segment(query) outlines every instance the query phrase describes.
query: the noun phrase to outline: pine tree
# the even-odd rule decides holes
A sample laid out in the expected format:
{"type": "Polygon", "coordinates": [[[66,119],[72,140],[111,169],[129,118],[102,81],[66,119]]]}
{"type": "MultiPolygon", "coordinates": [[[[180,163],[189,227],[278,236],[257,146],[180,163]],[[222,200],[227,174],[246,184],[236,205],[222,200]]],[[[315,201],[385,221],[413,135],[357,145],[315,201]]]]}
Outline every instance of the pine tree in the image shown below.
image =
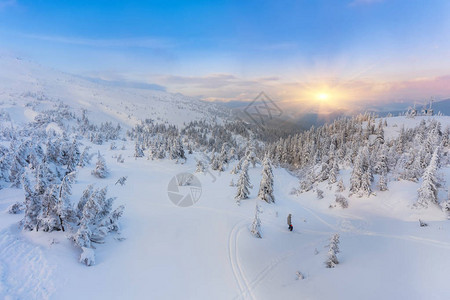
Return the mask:
{"type": "Polygon", "coordinates": [[[261,231],[261,222],[259,216],[259,215],[261,212],[258,202],[256,202],[255,212],[255,216],[251,227],[251,233],[254,237],[258,238],[262,238],[261,231]]]}
{"type": "Polygon", "coordinates": [[[75,244],[83,250],[80,257],[80,262],[84,263],[89,266],[95,263],[95,254],[92,247],[92,242],[101,243],[109,232],[117,231],[119,230],[118,219],[122,216],[124,208],[123,206],[119,206],[116,210],[112,211],[112,204],[115,198],[107,198],[107,189],[106,187],[100,190],[94,190],[90,187],[83,192],[83,196],[78,204],[78,208],[82,207],[82,216],[80,220],[80,225],[77,231],[72,237],[75,244]],[[87,201],[85,199],[89,197],[87,201]]]}
{"type": "Polygon", "coordinates": [[[199,173],[203,173],[205,171],[205,167],[203,162],[201,160],[197,160],[196,167],[196,171],[194,172],[199,173]]]}
{"type": "Polygon", "coordinates": [[[142,148],[141,143],[137,142],[135,144],[135,149],[134,156],[136,159],[142,157],[144,157],[144,152],[142,148]]]}
{"type": "Polygon", "coordinates": [[[335,161],[332,168],[329,170],[328,181],[329,184],[333,184],[336,183],[337,179],[337,173],[339,172],[339,168],[337,162],[335,161]]]}
{"type": "Polygon", "coordinates": [[[244,199],[248,199],[249,195],[249,189],[251,186],[249,178],[248,171],[249,162],[246,159],[243,163],[242,168],[239,179],[237,183],[237,192],[235,198],[236,199],[238,204],[240,203],[240,200],[244,199]]]}
{"type": "Polygon", "coordinates": [[[84,167],[89,164],[91,159],[91,155],[89,153],[90,148],[88,145],[87,148],[86,146],[81,154],[78,162],[78,166],[80,167],[84,167]]]}
{"type": "Polygon", "coordinates": [[[324,193],[323,190],[317,188],[316,191],[317,197],[318,199],[322,199],[324,198],[323,193],[324,193]]]}
{"type": "Polygon", "coordinates": [[[438,204],[437,193],[437,181],[436,174],[438,165],[439,153],[438,155],[439,147],[434,151],[430,163],[427,168],[426,168],[422,177],[422,182],[421,186],[418,190],[418,199],[415,205],[419,207],[427,207],[431,204],[438,204]]]}
{"type": "Polygon", "coordinates": [[[263,166],[262,177],[258,194],[259,199],[260,199],[267,202],[268,203],[274,203],[275,199],[273,193],[273,182],[274,184],[272,166],[269,158],[266,156],[263,162],[263,166]]]}
{"type": "Polygon", "coordinates": [[[22,219],[23,228],[30,231],[34,230],[38,230],[38,217],[40,213],[41,209],[41,205],[40,198],[36,196],[35,192],[32,190],[30,182],[26,173],[22,175],[22,184],[25,195],[25,202],[24,200],[25,208],[25,212],[23,220],[22,219]]]}
{"type": "Polygon", "coordinates": [[[58,188],[58,197],[57,208],[56,212],[57,212],[60,223],[61,230],[65,232],[64,223],[72,221],[74,217],[74,213],[69,198],[71,194],[71,186],[75,180],[76,172],[72,172],[64,176],[58,188]]]}
{"type": "Polygon", "coordinates": [[[105,178],[109,175],[109,171],[106,165],[106,163],[102,155],[98,152],[97,160],[95,169],[91,172],[91,174],[99,178],[105,178]]]}
{"type": "Polygon", "coordinates": [[[338,182],[336,191],[340,193],[344,191],[345,189],[345,187],[342,179],[341,178],[338,182]]]}
{"type": "Polygon", "coordinates": [[[334,268],[339,262],[337,258],[336,254],[340,252],[339,249],[338,245],[339,243],[339,234],[334,234],[331,239],[330,241],[328,255],[327,259],[325,262],[325,264],[327,268],[334,268]]]}
{"type": "Polygon", "coordinates": [[[450,218],[450,190],[449,188],[447,195],[447,199],[441,203],[442,210],[447,213],[447,217],[450,218]]]}
{"type": "Polygon", "coordinates": [[[368,151],[367,147],[363,147],[359,152],[355,159],[354,165],[350,180],[350,192],[356,194],[360,197],[364,195],[369,197],[372,192],[371,188],[371,184],[373,177],[369,163],[368,151]]]}
{"type": "Polygon", "coordinates": [[[74,139],[69,149],[67,164],[67,172],[70,173],[76,170],[76,166],[78,165],[80,161],[81,155],[78,145],[77,141],[74,139]]]}
{"type": "Polygon", "coordinates": [[[379,180],[378,187],[380,191],[386,191],[388,190],[387,183],[386,173],[383,172],[380,176],[379,180]]]}

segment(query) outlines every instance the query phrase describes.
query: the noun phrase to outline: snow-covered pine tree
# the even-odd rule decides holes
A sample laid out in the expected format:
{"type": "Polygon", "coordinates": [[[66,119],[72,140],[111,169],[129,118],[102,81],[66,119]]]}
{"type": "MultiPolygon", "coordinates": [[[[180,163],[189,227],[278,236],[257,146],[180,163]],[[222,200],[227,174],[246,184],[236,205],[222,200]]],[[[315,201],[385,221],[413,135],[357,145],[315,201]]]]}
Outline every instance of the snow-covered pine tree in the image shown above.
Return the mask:
{"type": "Polygon", "coordinates": [[[180,159],[186,160],[184,149],[182,144],[179,138],[177,137],[173,139],[170,149],[170,158],[179,162],[180,159]]]}
{"type": "Polygon", "coordinates": [[[91,174],[99,178],[105,178],[109,175],[109,171],[106,165],[105,159],[103,157],[100,153],[101,152],[98,152],[96,165],[95,169],[91,172],[91,174]]]}
{"type": "Polygon", "coordinates": [[[23,229],[31,231],[36,229],[38,231],[38,217],[41,211],[41,200],[39,196],[38,198],[32,188],[28,176],[25,172],[22,176],[22,184],[25,195],[25,202],[24,200],[25,208],[25,212],[24,217],[22,221],[23,229]]]}
{"type": "Polygon", "coordinates": [[[339,234],[334,234],[331,239],[330,242],[329,247],[327,260],[325,262],[326,267],[329,268],[334,268],[339,262],[337,258],[336,254],[340,252],[339,249],[338,245],[339,243],[339,234]]]}
{"type": "Polygon", "coordinates": [[[316,190],[317,198],[319,199],[323,199],[324,197],[323,193],[324,194],[323,190],[317,188],[316,190]]]}
{"type": "Polygon", "coordinates": [[[136,141],[135,144],[135,150],[134,155],[135,159],[142,157],[144,157],[144,152],[142,148],[142,146],[140,142],[136,141]]]}
{"type": "Polygon", "coordinates": [[[93,184],[89,184],[83,192],[81,197],[79,201],[78,201],[76,213],[78,218],[81,220],[81,219],[83,215],[83,210],[86,203],[90,198],[94,192],[94,186],[93,184]]]}
{"type": "Polygon", "coordinates": [[[81,154],[79,159],[78,166],[83,167],[84,167],[89,164],[91,159],[91,155],[89,153],[90,147],[88,146],[86,147],[85,147],[81,154]]]}
{"type": "Polygon", "coordinates": [[[0,146],[0,181],[3,181],[8,182],[10,178],[11,158],[11,156],[8,149],[5,147],[0,146]]]}
{"type": "Polygon", "coordinates": [[[358,155],[356,156],[350,180],[350,192],[354,193],[360,197],[364,196],[362,195],[368,196],[372,193],[371,186],[372,177],[371,170],[369,163],[368,151],[367,147],[363,147],[358,153],[358,155]]]}
{"type": "Polygon", "coordinates": [[[255,215],[254,219],[252,223],[251,229],[251,233],[254,237],[258,238],[262,238],[261,231],[261,223],[259,215],[261,212],[258,202],[258,199],[256,202],[255,211],[255,215]]]}
{"type": "Polygon", "coordinates": [[[58,188],[58,199],[56,212],[58,216],[60,223],[60,227],[62,231],[65,231],[64,224],[65,223],[69,222],[74,220],[75,215],[69,198],[71,194],[71,186],[75,180],[76,172],[72,172],[65,175],[61,182],[58,188]]]}
{"type": "Polygon", "coordinates": [[[199,160],[197,160],[196,167],[196,171],[194,172],[199,173],[203,173],[205,171],[205,167],[203,161],[199,160]]]}
{"type": "Polygon", "coordinates": [[[384,172],[380,175],[379,180],[378,187],[380,191],[386,191],[388,190],[387,183],[387,177],[385,172],[384,172]]]}
{"type": "Polygon", "coordinates": [[[42,211],[38,217],[38,228],[43,231],[50,232],[56,230],[61,230],[61,221],[58,215],[57,209],[58,209],[58,184],[52,184],[47,186],[44,192],[41,196],[42,207],[42,211]]]}
{"type": "Polygon", "coordinates": [[[256,165],[256,163],[260,162],[256,155],[255,150],[255,148],[253,144],[251,143],[249,143],[245,156],[245,158],[248,162],[252,164],[253,167],[257,166],[256,165]]]}
{"type": "Polygon", "coordinates": [[[240,173],[240,176],[237,183],[237,192],[235,198],[238,204],[240,204],[240,200],[244,199],[248,199],[249,193],[249,189],[251,186],[248,173],[249,162],[245,159],[242,165],[242,169],[240,173]]]}
{"type": "Polygon", "coordinates": [[[415,205],[417,207],[427,207],[431,204],[438,204],[437,193],[437,181],[436,174],[438,166],[439,152],[439,147],[434,151],[430,162],[428,166],[425,170],[422,177],[422,183],[418,191],[418,199],[415,205]]]}
{"type": "Polygon", "coordinates": [[[74,139],[68,150],[67,168],[67,172],[70,173],[76,170],[76,166],[78,165],[80,161],[81,155],[78,144],[78,142],[74,139]]]}
{"type": "Polygon", "coordinates": [[[339,171],[339,167],[337,161],[334,161],[333,167],[329,170],[328,181],[329,184],[333,184],[336,183],[337,179],[337,174],[339,171]]]}
{"type": "Polygon", "coordinates": [[[266,155],[263,162],[262,178],[260,184],[260,186],[258,194],[258,198],[269,203],[274,203],[275,199],[273,193],[273,182],[274,184],[272,165],[268,156],[266,155]]]}
{"type": "Polygon", "coordinates": [[[242,167],[242,164],[245,159],[245,157],[243,157],[243,159],[242,157],[231,171],[230,173],[233,174],[238,174],[242,167]]]}
{"type": "Polygon", "coordinates": [[[92,247],[92,242],[101,243],[109,232],[118,231],[119,227],[117,222],[123,213],[124,207],[120,205],[116,210],[112,211],[112,204],[115,198],[106,198],[107,191],[106,187],[100,190],[92,190],[92,188],[88,187],[78,205],[83,207],[81,220],[80,221],[80,226],[77,231],[72,237],[74,243],[82,249],[82,252],[80,256],[80,262],[84,263],[89,266],[95,264],[95,254],[92,247]],[[82,206],[82,204],[88,195],[89,199],[82,206]]]}
{"type": "Polygon", "coordinates": [[[342,179],[340,179],[337,184],[337,188],[336,191],[340,193],[344,191],[345,189],[345,187],[342,179]]]}
{"type": "Polygon", "coordinates": [[[447,213],[447,217],[450,218],[450,190],[449,188],[447,195],[447,199],[445,201],[441,202],[441,206],[443,211],[447,213]]]}

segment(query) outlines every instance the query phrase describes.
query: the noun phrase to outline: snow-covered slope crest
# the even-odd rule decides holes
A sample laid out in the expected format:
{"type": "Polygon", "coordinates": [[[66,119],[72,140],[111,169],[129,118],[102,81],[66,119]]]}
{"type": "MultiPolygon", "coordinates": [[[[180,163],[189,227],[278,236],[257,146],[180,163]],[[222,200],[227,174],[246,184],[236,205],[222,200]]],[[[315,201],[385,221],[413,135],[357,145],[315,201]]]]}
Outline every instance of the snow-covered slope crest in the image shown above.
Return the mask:
{"type": "Polygon", "coordinates": [[[147,119],[153,119],[160,123],[167,123],[181,126],[189,121],[202,120],[223,120],[230,116],[229,111],[221,106],[194,98],[155,90],[116,86],[99,82],[95,82],[72,75],[54,70],[20,58],[0,53],[0,102],[10,115],[20,121],[31,121],[34,115],[27,110],[23,111],[17,108],[35,100],[44,102],[60,100],[75,109],[84,108],[95,115],[98,122],[110,121],[121,123],[127,127],[135,125],[139,120],[147,119]]]}

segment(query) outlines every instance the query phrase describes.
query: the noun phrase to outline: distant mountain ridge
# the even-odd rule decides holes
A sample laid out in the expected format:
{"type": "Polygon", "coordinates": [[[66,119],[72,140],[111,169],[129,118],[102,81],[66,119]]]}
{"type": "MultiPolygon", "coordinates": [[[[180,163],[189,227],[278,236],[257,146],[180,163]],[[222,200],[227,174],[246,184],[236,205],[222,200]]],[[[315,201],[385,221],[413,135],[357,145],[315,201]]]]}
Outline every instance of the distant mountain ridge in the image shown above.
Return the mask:
{"type": "Polygon", "coordinates": [[[62,72],[16,57],[9,55],[0,54],[0,102],[16,105],[25,105],[33,100],[48,101],[61,101],[76,109],[84,108],[95,113],[97,122],[108,121],[119,122],[126,126],[133,126],[142,119],[153,119],[160,123],[167,123],[181,126],[185,123],[197,120],[221,121],[231,117],[230,110],[217,104],[204,101],[197,98],[165,92],[161,86],[111,82],[81,77],[62,72]]]}

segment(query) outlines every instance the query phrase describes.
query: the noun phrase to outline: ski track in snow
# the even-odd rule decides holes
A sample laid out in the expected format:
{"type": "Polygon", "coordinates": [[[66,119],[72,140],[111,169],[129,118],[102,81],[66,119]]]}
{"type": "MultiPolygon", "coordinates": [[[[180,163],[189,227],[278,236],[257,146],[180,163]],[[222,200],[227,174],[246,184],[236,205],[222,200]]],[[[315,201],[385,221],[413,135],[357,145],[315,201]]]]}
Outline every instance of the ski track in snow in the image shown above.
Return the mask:
{"type": "Polygon", "coordinates": [[[0,232],[0,298],[5,299],[49,299],[55,290],[52,280],[52,274],[54,267],[48,264],[40,247],[32,244],[28,242],[21,237],[16,225],[13,225],[8,228],[0,232]]]}
{"type": "Polygon", "coordinates": [[[240,290],[239,295],[234,299],[255,299],[254,294],[253,296],[252,288],[249,283],[242,269],[242,267],[238,257],[238,245],[237,241],[238,235],[242,228],[244,228],[247,223],[247,220],[242,220],[235,224],[230,233],[229,238],[229,248],[228,246],[230,263],[236,280],[238,284],[240,290]]]}

